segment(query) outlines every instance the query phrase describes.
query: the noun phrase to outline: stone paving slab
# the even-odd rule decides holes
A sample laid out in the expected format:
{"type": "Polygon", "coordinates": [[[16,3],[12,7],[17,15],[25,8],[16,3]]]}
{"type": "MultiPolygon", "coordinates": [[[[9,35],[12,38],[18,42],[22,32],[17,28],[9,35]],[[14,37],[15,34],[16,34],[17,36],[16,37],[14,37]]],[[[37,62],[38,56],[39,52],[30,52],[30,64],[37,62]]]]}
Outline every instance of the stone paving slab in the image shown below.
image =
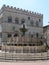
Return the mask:
{"type": "Polygon", "coordinates": [[[36,61],[30,62],[32,61],[28,62],[27,61],[25,62],[0,62],[0,65],[49,65],[49,61],[36,61]]]}

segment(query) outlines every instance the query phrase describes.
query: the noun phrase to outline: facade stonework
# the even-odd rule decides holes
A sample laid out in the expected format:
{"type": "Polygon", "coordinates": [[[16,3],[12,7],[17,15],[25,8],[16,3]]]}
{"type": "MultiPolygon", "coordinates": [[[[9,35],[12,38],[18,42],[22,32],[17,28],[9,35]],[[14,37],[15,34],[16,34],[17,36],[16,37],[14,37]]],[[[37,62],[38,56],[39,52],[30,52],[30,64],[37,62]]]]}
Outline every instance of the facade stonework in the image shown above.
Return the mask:
{"type": "Polygon", "coordinates": [[[12,28],[15,28],[15,31],[19,32],[19,34],[21,34],[20,30],[19,30],[22,25],[22,23],[23,21],[28,29],[29,30],[25,33],[27,34],[31,34],[35,36],[36,36],[36,33],[38,33],[40,37],[41,36],[43,35],[43,15],[42,14],[32,13],[18,8],[17,10],[14,6],[14,8],[12,7],[6,6],[4,5],[1,9],[0,16],[2,27],[3,40],[4,42],[7,38],[7,36],[8,34],[6,33],[11,33],[9,32],[14,33],[14,29],[12,28]],[[6,39],[3,38],[6,37],[6,39]]]}
{"type": "MultiPolygon", "coordinates": [[[[0,35],[1,41],[1,50],[6,52],[7,53],[8,51],[7,58],[9,53],[10,58],[12,53],[16,54],[12,56],[15,57],[16,56],[17,61],[18,59],[21,60],[30,60],[34,59],[30,57],[33,57],[33,53],[37,53],[46,52],[47,50],[46,44],[44,40],[43,33],[43,15],[35,12],[35,13],[30,11],[21,9],[14,7],[11,6],[11,7],[3,5],[3,6],[0,11],[0,20],[1,30],[0,34],[2,35],[0,35]]],[[[40,55],[41,57],[41,54],[40,55]]]]}

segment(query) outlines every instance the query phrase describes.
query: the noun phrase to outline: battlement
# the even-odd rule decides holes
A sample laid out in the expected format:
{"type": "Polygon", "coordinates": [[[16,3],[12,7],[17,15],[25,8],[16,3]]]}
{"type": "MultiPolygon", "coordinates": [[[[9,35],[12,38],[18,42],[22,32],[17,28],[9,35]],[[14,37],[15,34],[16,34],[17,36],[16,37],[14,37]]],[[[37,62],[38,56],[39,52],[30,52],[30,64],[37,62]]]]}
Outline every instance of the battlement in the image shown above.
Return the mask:
{"type": "Polygon", "coordinates": [[[7,5],[6,7],[5,3],[2,7],[2,9],[7,8],[7,9],[11,9],[24,12],[29,14],[40,15],[38,16],[43,16],[43,14],[38,13],[27,10],[20,8],[22,9],[11,6],[7,5]]]}

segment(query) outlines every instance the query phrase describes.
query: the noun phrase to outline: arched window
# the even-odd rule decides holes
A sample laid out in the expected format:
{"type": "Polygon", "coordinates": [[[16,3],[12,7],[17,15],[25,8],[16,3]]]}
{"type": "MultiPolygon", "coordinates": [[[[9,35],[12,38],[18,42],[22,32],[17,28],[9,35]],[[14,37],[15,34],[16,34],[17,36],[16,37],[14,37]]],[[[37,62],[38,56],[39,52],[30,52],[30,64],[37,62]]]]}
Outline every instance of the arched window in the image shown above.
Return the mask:
{"type": "Polygon", "coordinates": [[[8,23],[11,23],[12,21],[12,17],[10,15],[8,18],[8,23]]]}
{"type": "Polygon", "coordinates": [[[33,20],[32,19],[30,23],[31,25],[32,27],[34,23],[33,24],[33,20]]]}
{"type": "Polygon", "coordinates": [[[15,35],[14,33],[14,37],[17,37],[18,36],[17,32],[15,35]]]}
{"type": "Polygon", "coordinates": [[[41,22],[41,19],[39,19],[39,22],[41,22]]]}
{"type": "Polygon", "coordinates": [[[21,22],[21,24],[25,23],[25,19],[22,19],[21,22]]]}
{"type": "Polygon", "coordinates": [[[36,22],[36,26],[39,26],[39,22],[37,20],[36,22]]]}
{"type": "Polygon", "coordinates": [[[15,23],[18,24],[19,24],[19,19],[17,18],[15,18],[15,23]]]}

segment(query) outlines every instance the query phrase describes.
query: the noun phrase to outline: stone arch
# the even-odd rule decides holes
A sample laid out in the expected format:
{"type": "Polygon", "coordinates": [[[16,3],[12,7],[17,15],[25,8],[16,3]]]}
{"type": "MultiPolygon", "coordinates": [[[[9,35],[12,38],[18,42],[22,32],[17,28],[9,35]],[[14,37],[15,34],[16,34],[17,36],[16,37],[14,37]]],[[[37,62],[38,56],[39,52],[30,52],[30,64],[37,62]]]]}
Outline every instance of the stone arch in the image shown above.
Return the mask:
{"type": "Polygon", "coordinates": [[[20,32],[19,31],[15,31],[14,34],[14,36],[19,36],[20,32]]]}

